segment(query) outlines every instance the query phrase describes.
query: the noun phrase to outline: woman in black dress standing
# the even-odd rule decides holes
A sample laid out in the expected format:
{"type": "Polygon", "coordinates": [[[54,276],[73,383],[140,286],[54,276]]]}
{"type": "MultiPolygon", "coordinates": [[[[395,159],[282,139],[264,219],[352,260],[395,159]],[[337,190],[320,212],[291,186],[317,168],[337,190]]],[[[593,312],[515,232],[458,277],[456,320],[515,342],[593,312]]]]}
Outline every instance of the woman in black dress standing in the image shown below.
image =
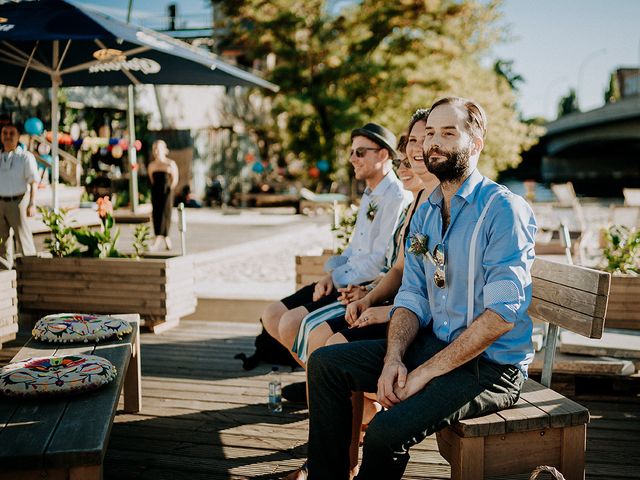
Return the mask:
{"type": "Polygon", "coordinates": [[[166,143],[162,140],[158,140],[153,143],[152,150],[152,160],[147,169],[151,184],[151,190],[153,213],[153,226],[156,239],[154,244],[152,250],[156,251],[162,248],[162,242],[166,250],[170,250],[172,247],[169,235],[174,192],[179,180],[179,174],[177,165],[175,161],[167,157],[168,150],[166,143]]]}

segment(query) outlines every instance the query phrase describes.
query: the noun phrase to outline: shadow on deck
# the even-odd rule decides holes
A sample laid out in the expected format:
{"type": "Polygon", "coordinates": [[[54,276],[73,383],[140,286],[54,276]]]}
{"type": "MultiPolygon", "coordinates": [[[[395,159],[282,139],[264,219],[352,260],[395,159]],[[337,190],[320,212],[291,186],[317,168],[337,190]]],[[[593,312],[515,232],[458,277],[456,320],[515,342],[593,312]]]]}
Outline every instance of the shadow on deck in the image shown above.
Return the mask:
{"type": "MultiPolygon", "coordinates": [[[[258,325],[193,321],[182,321],[180,327],[160,335],[146,334],[142,335],[142,374],[143,410],[137,415],[118,413],[113,427],[104,472],[106,479],[264,479],[279,478],[300,465],[306,456],[307,424],[307,409],[285,402],[283,414],[270,414],[266,407],[269,365],[262,365],[249,372],[242,370],[240,361],[232,358],[238,352],[253,353],[253,337],[258,333],[258,325]]],[[[588,428],[586,479],[605,479],[640,478],[640,458],[637,453],[640,442],[640,398],[637,393],[615,394],[607,382],[597,385],[598,395],[577,395],[576,399],[590,409],[592,418],[588,428]]],[[[449,465],[438,453],[434,435],[412,449],[412,455],[404,479],[449,479],[449,465]]],[[[6,363],[21,344],[19,339],[0,351],[0,364],[6,363]]],[[[304,372],[285,369],[282,374],[283,384],[303,380],[304,372]]],[[[572,379],[553,388],[584,390],[572,379]]],[[[582,379],[592,386],[596,381],[582,379]]]]}

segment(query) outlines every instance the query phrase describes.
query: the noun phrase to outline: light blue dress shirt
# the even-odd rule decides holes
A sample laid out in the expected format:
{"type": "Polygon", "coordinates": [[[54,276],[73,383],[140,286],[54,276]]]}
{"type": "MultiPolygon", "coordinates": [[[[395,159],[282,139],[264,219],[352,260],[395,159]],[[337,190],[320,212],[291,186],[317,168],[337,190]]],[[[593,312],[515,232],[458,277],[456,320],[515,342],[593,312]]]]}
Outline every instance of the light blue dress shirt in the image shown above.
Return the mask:
{"type": "Polygon", "coordinates": [[[522,198],[483,176],[476,169],[460,187],[451,201],[450,224],[443,237],[442,207],[443,195],[439,186],[416,213],[412,221],[409,238],[418,232],[426,236],[430,253],[440,243],[444,246],[446,269],[446,286],[439,289],[432,280],[437,267],[426,256],[409,253],[406,254],[402,285],[394,301],[394,308],[405,307],[418,317],[422,328],[432,323],[434,334],[441,340],[451,344],[467,327],[467,304],[470,243],[474,229],[484,207],[495,192],[499,192],[489,207],[477,237],[474,283],[473,318],[477,318],[485,309],[490,309],[507,321],[514,323],[514,328],[493,342],[482,355],[499,364],[515,365],[526,375],[534,354],[531,338],[532,322],[527,313],[532,294],[531,269],[534,259],[534,239],[537,229],[532,209],[522,198]]]}
{"type": "Polygon", "coordinates": [[[404,209],[411,201],[411,193],[404,190],[402,184],[393,171],[389,171],[373,190],[367,189],[363,195],[357,216],[355,227],[349,244],[341,255],[332,257],[325,263],[324,268],[326,272],[331,272],[334,285],[341,288],[350,284],[357,285],[372,281],[378,276],[385,266],[385,258],[399,219],[404,209]],[[375,214],[371,220],[367,214],[371,203],[375,205],[375,214]]]}

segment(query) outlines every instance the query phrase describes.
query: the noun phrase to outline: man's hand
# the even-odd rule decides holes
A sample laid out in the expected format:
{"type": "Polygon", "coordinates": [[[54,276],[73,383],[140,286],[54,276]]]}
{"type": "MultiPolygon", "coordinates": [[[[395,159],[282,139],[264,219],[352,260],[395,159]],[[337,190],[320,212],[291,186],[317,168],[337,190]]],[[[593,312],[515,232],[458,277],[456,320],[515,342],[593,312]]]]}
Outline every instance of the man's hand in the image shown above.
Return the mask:
{"type": "Polygon", "coordinates": [[[35,215],[36,209],[35,204],[30,203],[27,208],[27,215],[28,217],[32,217],[35,215]]]}
{"type": "Polygon", "coordinates": [[[331,293],[334,287],[332,279],[331,274],[328,274],[316,284],[312,298],[314,302],[318,301],[323,297],[331,293]]]}
{"type": "Polygon", "coordinates": [[[347,305],[351,303],[364,297],[367,293],[366,287],[362,286],[353,285],[349,285],[346,287],[337,289],[342,294],[338,297],[338,301],[340,301],[343,305],[347,305]]]}
{"type": "Polygon", "coordinates": [[[397,388],[404,388],[407,380],[407,370],[405,365],[399,360],[395,360],[393,361],[385,362],[382,372],[378,380],[377,400],[384,408],[390,408],[401,401],[397,396],[394,391],[397,388]]]}
{"type": "Polygon", "coordinates": [[[394,393],[399,400],[403,401],[419,392],[435,377],[430,374],[426,368],[419,367],[408,374],[404,387],[396,386],[394,390],[394,393]]]}

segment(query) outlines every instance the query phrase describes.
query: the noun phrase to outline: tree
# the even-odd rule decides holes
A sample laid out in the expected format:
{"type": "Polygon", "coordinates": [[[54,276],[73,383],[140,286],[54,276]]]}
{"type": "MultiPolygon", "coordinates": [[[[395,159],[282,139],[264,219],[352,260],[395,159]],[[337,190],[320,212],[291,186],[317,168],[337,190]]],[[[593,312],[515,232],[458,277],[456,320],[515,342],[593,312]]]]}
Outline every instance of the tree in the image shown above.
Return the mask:
{"type": "Polygon", "coordinates": [[[558,118],[573,113],[580,111],[579,106],[577,100],[577,96],[575,88],[570,88],[568,94],[559,100],[558,109],[558,118]]]}
{"type": "Polygon", "coordinates": [[[482,172],[492,176],[499,170],[518,163],[520,150],[534,142],[534,131],[518,119],[512,86],[521,79],[511,71],[509,62],[502,62],[502,72],[483,66],[483,57],[503,33],[496,25],[499,2],[443,0],[369,0],[343,8],[338,14],[331,12],[323,0],[239,0],[217,4],[226,12],[230,34],[220,45],[239,47],[243,50],[245,63],[250,64],[272,52],[276,57],[275,67],[267,73],[268,78],[282,88],[273,98],[274,124],[285,126],[280,132],[285,149],[294,152],[310,166],[320,159],[328,159],[332,171],[346,172],[346,153],[350,130],[368,121],[376,121],[399,133],[405,128],[412,112],[418,107],[427,107],[438,97],[452,94],[475,99],[485,107],[491,124],[481,165],[482,172]]]}

